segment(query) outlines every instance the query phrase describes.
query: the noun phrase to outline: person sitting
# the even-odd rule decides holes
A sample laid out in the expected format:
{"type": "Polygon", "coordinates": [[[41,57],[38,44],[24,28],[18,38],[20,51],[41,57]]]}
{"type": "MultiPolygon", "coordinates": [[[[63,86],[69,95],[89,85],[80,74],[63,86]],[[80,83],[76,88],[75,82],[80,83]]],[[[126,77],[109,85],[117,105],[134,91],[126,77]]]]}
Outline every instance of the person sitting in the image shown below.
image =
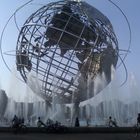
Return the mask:
{"type": "Polygon", "coordinates": [[[114,127],[112,126],[117,127],[118,127],[117,124],[116,120],[113,121],[111,115],[109,118],[109,127],[114,127]]]}
{"type": "Polygon", "coordinates": [[[49,117],[46,123],[47,126],[52,126],[54,124],[53,119],[52,121],[49,117]]]}
{"type": "Polygon", "coordinates": [[[43,127],[47,127],[46,126],[41,120],[40,117],[38,117],[37,126],[39,128],[43,126],[43,127]]]}
{"type": "Polygon", "coordinates": [[[26,128],[26,125],[24,123],[24,118],[20,118],[22,119],[19,119],[19,128],[26,128]]]}
{"type": "Polygon", "coordinates": [[[61,123],[57,121],[56,121],[54,125],[55,125],[56,129],[57,128],[61,126],[61,123]]]}

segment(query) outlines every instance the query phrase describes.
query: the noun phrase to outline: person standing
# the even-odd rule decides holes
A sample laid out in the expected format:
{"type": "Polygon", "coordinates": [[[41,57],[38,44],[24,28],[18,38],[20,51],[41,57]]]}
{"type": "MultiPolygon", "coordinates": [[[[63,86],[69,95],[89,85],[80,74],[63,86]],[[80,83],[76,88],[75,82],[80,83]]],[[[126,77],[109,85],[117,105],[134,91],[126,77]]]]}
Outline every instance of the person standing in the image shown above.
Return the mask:
{"type": "Polygon", "coordinates": [[[137,127],[140,127],[140,113],[138,113],[137,120],[137,127]]]}
{"type": "Polygon", "coordinates": [[[76,117],[75,123],[75,127],[79,127],[80,125],[78,117],[76,117]]]}
{"type": "Polygon", "coordinates": [[[136,135],[134,136],[138,136],[140,129],[140,114],[139,112],[137,118],[136,131],[136,135]]]}

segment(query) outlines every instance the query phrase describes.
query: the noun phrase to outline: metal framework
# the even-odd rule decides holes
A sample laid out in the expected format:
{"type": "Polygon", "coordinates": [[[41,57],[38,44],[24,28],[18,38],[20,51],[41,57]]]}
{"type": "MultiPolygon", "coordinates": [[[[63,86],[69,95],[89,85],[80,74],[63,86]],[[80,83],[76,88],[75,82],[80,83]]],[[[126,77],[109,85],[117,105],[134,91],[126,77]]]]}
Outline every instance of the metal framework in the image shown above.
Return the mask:
{"type": "Polygon", "coordinates": [[[42,7],[30,16],[26,21],[21,29],[18,39],[17,43],[16,52],[16,61],[17,69],[20,73],[25,82],[27,82],[27,75],[29,72],[35,75],[37,74],[38,79],[41,86],[42,95],[51,101],[54,93],[55,95],[66,103],[71,102],[72,94],[76,93],[80,95],[80,101],[86,100],[85,96],[81,95],[80,86],[82,86],[78,80],[82,77],[86,84],[87,83],[88,75],[92,75],[93,80],[98,74],[105,73],[107,80],[107,85],[111,80],[111,66],[116,67],[119,52],[117,39],[114,33],[113,28],[109,20],[99,11],[85,2],[71,1],[58,1],[46,5],[42,7]]]}

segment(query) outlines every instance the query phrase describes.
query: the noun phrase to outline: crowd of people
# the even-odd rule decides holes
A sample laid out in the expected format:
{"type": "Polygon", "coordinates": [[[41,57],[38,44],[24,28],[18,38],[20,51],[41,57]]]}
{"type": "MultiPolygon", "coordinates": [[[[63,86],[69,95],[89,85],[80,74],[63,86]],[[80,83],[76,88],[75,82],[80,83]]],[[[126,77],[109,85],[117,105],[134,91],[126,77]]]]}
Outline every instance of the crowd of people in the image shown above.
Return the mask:
{"type": "Polygon", "coordinates": [[[12,128],[16,129],[15,130],[14,132],[16,133],[22,129],[23,132],[26,128],[26,125],[24,123],[24,118],[18,118],[15,114],[14,117],[12,120],[12,128]]]}
{"type": "MultiPolygon", "coordinates": [[[[61,125],[61,123],[57,121],[54,121],[50,119],[48,119],[46,123],[43,122],[40,117],[38,117],[37,124],[36,123],[37,128],[46,128],[44,129],[48,132],[61,132],[65,131],[66,127],[63,125],[61,125]]],[[[20,131],[24,131],[28,128],[27,127],[24,122],[24,118],[18,118],[15,114],[12,120],[12,128],[13,128],[15,133],[19,132],[20,131]]]]}
{"type": "MultiPolygon", "coordinates": [[[[47,132],[64,132],[66,130],[66,126],[62,125],[60,122],[56,121],[54,121],[50,119],[47,120],[46,123],[43,122],[39,116],[37,122],[36,126],[39,128],[45,128],[47,132]]],[[[16,132],[22,129],[23,130],[27,128],[27,127],[24,122],[24,118],[19,118],[15,115],[12,120],[12,128],[15,128],[15,132],[16,132]]],[[[118,126],[117,122],[115,118],[113,120],[111,116],[109,116],[108,121],[108,125],[106,126],[111,127],[118,127],[118,126]]],[[[137,136],[140,130],[140,113],[138,113],[136,125],[136,136],[137,136]]],[[[80,127],[80,122],[78,117],[76,117],[75,122],[75,127],[80,127]]],[[[88,121],[87,126],[89,126],[89,122],[88,121]]]]}
{"type": "MultiPolygon", "coordinates": [[[[40,117],[38,117],[37,124],[37,126],[38,128],[43,127],[47,127],[51,126],[55,127],[53,126],[57,127],[61,126],[61,123],[57,121],[54,121],[48,118],[48,119],[45,124],[44,122],[43,122],[40,117]]],[[[18,118],[15,114],[12,120],[12,126],[13,128],[22,127],[26,127],[26,125],[24,123],[24,118],[18,118]]],[[[118,126],[117,122],[115,118],[113,120],[111,116],[109,116],[107,126],[110,127],[118,127],[118,126]]],[[[80,118],[76,117],[75,122],[75,127],[79,127],[80,125],[79,119],[80,118]]],[[[136,126],[139,127],[140,127],[140,113],[138,113],[137,121],[136,126]]],[[[87,126],[89,126],[89,121],[87,121],[87,126]]]]}

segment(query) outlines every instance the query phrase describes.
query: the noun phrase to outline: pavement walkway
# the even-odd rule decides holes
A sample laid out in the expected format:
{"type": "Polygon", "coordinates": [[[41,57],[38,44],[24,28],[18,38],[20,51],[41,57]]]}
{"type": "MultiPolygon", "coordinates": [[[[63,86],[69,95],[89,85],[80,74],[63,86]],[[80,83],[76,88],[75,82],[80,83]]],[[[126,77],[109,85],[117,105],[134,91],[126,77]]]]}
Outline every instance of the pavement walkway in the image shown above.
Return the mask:
{"type": "Polygon", "coordinates": [[[52,134],[36,133],[19,134],[7,133],[0,133],[0,140],[140,140],[140,135],[136,137],[134,133],[85,133],[81,134],[83,133],[73,134],[52,134]]]}

